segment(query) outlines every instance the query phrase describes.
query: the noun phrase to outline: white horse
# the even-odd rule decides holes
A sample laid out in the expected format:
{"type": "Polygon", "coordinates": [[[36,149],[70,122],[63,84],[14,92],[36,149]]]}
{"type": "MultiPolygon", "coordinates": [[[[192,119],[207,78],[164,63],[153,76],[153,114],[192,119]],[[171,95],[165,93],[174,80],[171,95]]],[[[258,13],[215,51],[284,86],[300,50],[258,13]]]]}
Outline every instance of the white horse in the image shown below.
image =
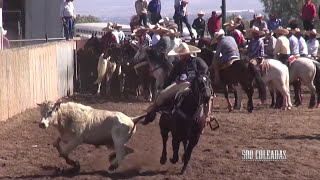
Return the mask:
{"type": "MultiPolygon", "coordinates": [[[[107,59],[102,58],[104,57],[104,53],[103,52],[99,58],[98,67],[97,65],[98,76],[97,80],[93,83],[96,84],[98,84],[98,88],[97,92],[98,96],[100,94],[101,82],[102,82],[105,77],[106,79],[106,83],[108,86],[109,82],[109,81],[116,69],[116,63],[113,63],[109,60],[111,59],[110,55],[107,59]]],[[[108,94],[108,88],[111,88],[107,86],[106,90],[106,94],[108,94]]],[[[119,70],[119,76],[121,73],[121,66],[119,70]]]]}
{"type": "MultiPolygon", "coordinates": [[[[279,61],[277,60],[271,59],[267,59],[269,60],[263,60],[259,66],[262,72],[262,79],[272,93],[275,89],[280,92],[283,98],[283,103],[282,105],[284,110],[289,109],[291,109],[292,106],[290,97],[289,78],[289,72],[288,67],[279,61]]],[[[272,97],[272,104],[274,103],[274,99],[272,97]]]]}

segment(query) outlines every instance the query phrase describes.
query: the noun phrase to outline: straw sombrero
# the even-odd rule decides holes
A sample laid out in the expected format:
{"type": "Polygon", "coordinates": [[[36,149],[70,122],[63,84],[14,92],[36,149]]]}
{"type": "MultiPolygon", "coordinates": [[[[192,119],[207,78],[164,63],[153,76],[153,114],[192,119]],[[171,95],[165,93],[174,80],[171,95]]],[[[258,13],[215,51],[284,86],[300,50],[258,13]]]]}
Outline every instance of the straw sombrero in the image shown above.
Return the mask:
{"type": "Polygon", "coordinates": [[[284,30],[281,26],[273,32],[276,34],[288,35],[289,34],[289,30],[285,29],[284,30]]]}
{"type": "Polygon", "coordinates": [[[231,31],[237,28],[240,24],[233,23],[235,22],[232,20],[228,23],[224,23],[223,26],[226,26],[226,30],[229,31],[231,31]]]}
{"type": "Polygon", "coordinates": [[[115,31],[114,27],[113,29],[113,24],[111,23],[112,24],[108,24],[107,27],[103,28],[102,31],[109,32],[115,31]]]}
{"type": "Polygon", "coordinates": [[[137,36],[141,35],[145,32],[149,30],[150,29],[148,29],[144,27],[139,27],[141,28],[134,29],[132,34],[130,35],[133,36],[137,36]]]}
{"type": "Polygon", "coordinates": [[[296,29],[292,30],[292,33],[296,35],[296,34],[301,35],[301,34],[305,34],[306,31],[304,30],[302,31],[298,28],[294,28],[296,29]]]}
{"type": "Polygon", "coordinates": [[[115,29],[118,28],[122,28],[122,26],[116,23],[114,23],[112,27],[115,29]]]}
{"type": "Polygon", "coordinates": [[[202,11],[201,11],[197,13],[198,17],[200,14],[200,16],[204,16],[206,14],[202,11]]]}
{"type": "Polygon", "coordinates": [[[165,28],[170,29],[178,29],[178,25],[177,24],[172,22],[172,23],[167,24],[165,27],[165,28]]]}
{"type": "Polygon", "coordinates": [[[189,45],[184,42],[180,44],[179,47],[176,48],[172,50],[168,53],[168,56],[175,56],[186,55],[196,53],[200,53],[201,51],[202,50],[194,46],[189,45]]]}
{"type": "Polygon", "coordinates": [[[254,33],[258,34],[258,36],[262,36],[266,34],[265,33],[264,31],[260,31],[259,28],[254,26],[255,27],[250,28],[252,29],[246,30],[246,37],[248,38],[252,38],[254,33]]]}
{"type": "Polygon", "coordinates": [[[217,39],[220,37],[225,35],[225,31],[222,29],[218,30],[220,31],[214,33],[214,37],[211,43],[212,44],[216,44],[217,43],[217,39]]]}
{"type": "Polygon", "coordinates": [[[179,33],[177,29],[169,29],[169,30],[170,31],[163,36],[168,36],[175,35],[173,36],[177,37],[181,35],[180,31],[179,33]]]}
{"type": "Polygon", "coordinates": [[[257,14],[256,18],[262,18],[263,17],[261,13],[257,14]]]}
{"type": "Polygon", "coordinates": [[[240,15],[238,15],[234,17],[234,20],[238,19],[242,19],[244,18],[240,15]]]}
{"type": "Polygon", "coordinates": [[[170,18],[169,17],[165,17],[165,18],[159,20],[158,23],[161,24],[166,24],[170,22],[170,18]]]}
{"type": "Polygon", "coordinates": [[[307,31],[305,34],[306,36],[310,36],[313,35],[317,37],[315,38],[320,38],[320,34],[318,33],[317,33],[316,29],[312,29],[311,31],[307,31]]]}
{"type": "Polygon", "coordinates": [[[156,34],[165,34],[169,32],[170,32],[170,30],[164,27],[160,26],[155,26],[154,28],[150,29],[150,31],[156,34]]]}

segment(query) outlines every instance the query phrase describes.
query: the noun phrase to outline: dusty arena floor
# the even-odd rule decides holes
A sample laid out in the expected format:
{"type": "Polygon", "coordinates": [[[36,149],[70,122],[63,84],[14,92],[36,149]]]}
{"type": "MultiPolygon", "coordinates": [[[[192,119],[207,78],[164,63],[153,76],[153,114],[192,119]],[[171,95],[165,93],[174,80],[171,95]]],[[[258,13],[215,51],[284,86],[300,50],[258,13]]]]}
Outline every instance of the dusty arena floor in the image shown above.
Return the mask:
{"type": "MultiPolygon", "coordinates": [[[[178,175],[182,165],[181,161],[174,166],[169,162],[165,165],[160,165],[159,161],[162,150],[162,143],[157,120],[147,126],[138,125],[137,132],[130,141],[129,146],[135,149],[135,153],[128,155],[122,163],[116,172],[108,172],[108,155],[110,151],[105,147],[96,148],[89,145],[81,145],[71,154],[71,158],[80,161],[81,169],[79,174],[64,173],[60,170],[69,168],[62,158],[59,158],[58,153],[52,145],[58,135],[56,130],[52,126],[46,130],[41,129],[37,126],[40,119],[39,109],[33,109],[0,123],[0,140],[1,144],[0,153],[0,179],[113,179],[153,179],[157,180],[164,179],[202,179],[206,180],[213,179],[318,179],[320,174],[320,109],[307,110],[308,95],[304,95],[304,107],[294,108],[290,111],[275,110],[264,107],[256,108],[252,114],[247,113],[246,110],[236,111],[229,113],[226,109],[226,102],[220,93],[215,100],[214,112],[220,124],[220,128],[213,132],[207,127],[195,149],[186,173],[182,176],[178,175]],[[278,150],[286,150],[287,160],[272,162],[252,162],[242,161],[242,151],[247,149],[278,150]]],[[[133,116],[141,114],[148,104],[141,102],[124,103],[120,102],[109,102],[100,98],[77,96],[71,100],[86,104],[95,108],[121,111],[128,115],[133,116]]],[[[168,157],[172,156],[171,143],[169,138],[168,149],[168,157]]],[[[255,107],[259,101],[255,100],[255,107]]]]}

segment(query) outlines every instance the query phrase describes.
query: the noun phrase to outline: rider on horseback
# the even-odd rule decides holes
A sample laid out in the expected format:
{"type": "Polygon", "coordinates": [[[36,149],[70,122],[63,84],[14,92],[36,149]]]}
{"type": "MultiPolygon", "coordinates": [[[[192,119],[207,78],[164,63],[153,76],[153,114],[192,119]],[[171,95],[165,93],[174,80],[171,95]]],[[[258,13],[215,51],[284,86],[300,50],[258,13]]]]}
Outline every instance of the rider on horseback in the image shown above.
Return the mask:
{"type": "Polygon", "coordinates": [[[217,48],[212,64],[214,69],[215,75],[215,85],[220,84],[220,77],[219,70],[222,65],[230,61],[230,60],[239,59],[240,59],[240,56],[238,46],[233,37],[229,36],[225,36],[225,33],[223,29],[222,29],[215,33],[212,43],[218,43],[217,48]],[[221,53],[221,58],[220,56],[221,53]]]}
{"type": "Polygon", "coordinates": [[[276,34],[277,39],[274,51],[274,56],[285,65],[289,58],[291,53],[290,48],[290,43],[287,37],[285,36],[289,34],[289,31],[286,29],[281,28],[283,27],[279,27],[278,29],[273,32],[276,34]]]}
{"type": "MultiPolygon", "coordinates": [[[[186,91],[190,86],[193,79],[199,74],[207,74],[208,68],[206,64],[201,58],[197,57],[193,57],[191,54],[195,53],[199,53],[201,50],[196,47],[185,44],[187,43],[183,43],[179,46],[168,53],[168,56],[178,56],[179,62],[175,65],[168,78],[164,87],[167,87],[161,91],[155,101],[152,105],[148,107],[147,111],[149,116],[147,116],[145,122],[151,122],[155,117],[155,113],[157,108],[167,103],[173,98],[179,94],[186,91]],[[149,117],[152,116],[154,117],[149,117]]],[[[210,121],[211,105],[212,100],[210,99],[206,108],[207,116],[207,120],[210,121]]]]}
{"type": "Polygon", "coordinates": [[[263,31],[259,31],[259,28],[255,27],[254,27],[251,29],[247,30],[246,34],[247,36],[250,40],[249,45],[248,43],[247,53],[250,59],[248,60],[256,60],[258,64],[260,64],[264,56],[264,45],[263,41],[260,37],[265,34],[263,31]]]}

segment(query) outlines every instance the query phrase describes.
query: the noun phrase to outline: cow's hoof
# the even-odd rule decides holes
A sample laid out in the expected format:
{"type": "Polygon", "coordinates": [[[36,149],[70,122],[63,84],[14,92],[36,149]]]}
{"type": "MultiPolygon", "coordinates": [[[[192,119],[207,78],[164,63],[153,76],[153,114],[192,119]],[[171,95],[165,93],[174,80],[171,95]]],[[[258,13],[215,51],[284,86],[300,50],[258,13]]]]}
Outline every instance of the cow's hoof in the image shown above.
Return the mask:
{"type": "Polygon", "coordinates": [[[117,169],[119,165],[117,164],[113,164],[109,166],[109,170],[112,171],[116,170],[117,169]]]}
{"type": "Polygon", "coordinates": [[[167,157],[161,157],[160,162],[160,164],[164,165],[166,163],[167,159],[167,157]]]}

